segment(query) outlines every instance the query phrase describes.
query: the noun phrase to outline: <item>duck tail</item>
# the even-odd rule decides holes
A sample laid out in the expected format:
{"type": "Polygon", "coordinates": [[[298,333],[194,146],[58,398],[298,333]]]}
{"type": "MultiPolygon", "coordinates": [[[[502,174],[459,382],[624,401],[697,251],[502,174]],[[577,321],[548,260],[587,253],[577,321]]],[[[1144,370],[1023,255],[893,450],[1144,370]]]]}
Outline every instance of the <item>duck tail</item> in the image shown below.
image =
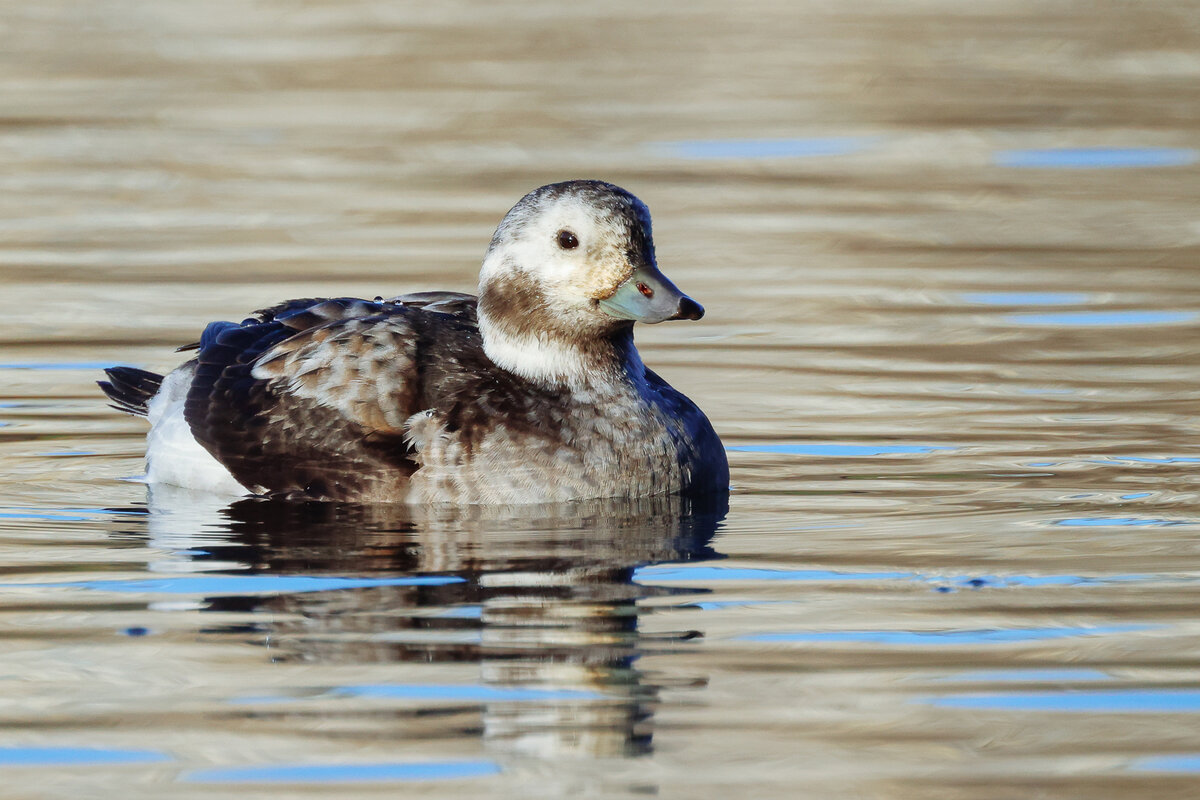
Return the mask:
{"type": "Polygon", "coordinates": [[[128,367],[112,367],[104,370],[110,380],[96,382],[112,402],[111,406],[115,409],[139,416],[147,416],[149,402],[160,389],[164,376],[144,370],[128,367]]]}

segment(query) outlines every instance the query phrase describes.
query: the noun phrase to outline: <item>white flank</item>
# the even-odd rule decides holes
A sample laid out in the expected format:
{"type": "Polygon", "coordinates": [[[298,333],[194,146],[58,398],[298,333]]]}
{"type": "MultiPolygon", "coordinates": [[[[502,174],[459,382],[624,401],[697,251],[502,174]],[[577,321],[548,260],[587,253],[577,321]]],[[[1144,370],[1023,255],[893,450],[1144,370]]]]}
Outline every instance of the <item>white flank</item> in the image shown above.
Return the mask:
{"type": "Polygon", "coordinates": [[[147,437],[146,478],[149,483],[169,484],[197,491],[240,496],[249,494],[248,490],[235,480],[228,470],[196,441],[184,416],[184,405],[193,374],[192,368],[182,367],[173,371],[165,378],[159,391],[151,400],[148,407],[148,417],[151,427],[147,437]]]}

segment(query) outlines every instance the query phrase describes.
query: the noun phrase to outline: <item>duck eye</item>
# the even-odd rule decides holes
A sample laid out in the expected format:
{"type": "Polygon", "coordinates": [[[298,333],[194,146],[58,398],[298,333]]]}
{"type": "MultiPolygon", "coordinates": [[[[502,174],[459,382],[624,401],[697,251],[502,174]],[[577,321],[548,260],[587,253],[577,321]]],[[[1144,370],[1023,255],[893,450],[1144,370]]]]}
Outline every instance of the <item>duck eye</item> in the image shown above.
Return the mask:
{"type": "Polygon", "coordinates": [[[563,249],[575,249],[579,244],[578,239],[574,233],[568,230],[558,231],[557,238],[558,245],[563,249]]]}

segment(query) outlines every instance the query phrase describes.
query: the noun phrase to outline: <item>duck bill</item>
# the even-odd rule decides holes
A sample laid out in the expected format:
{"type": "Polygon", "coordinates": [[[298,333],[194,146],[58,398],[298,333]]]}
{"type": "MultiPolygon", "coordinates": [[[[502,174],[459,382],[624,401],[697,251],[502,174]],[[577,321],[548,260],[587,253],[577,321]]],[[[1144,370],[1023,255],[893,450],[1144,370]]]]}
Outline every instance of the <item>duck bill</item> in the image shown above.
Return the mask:
{"type": "Polygon", "coordinates": [[[599,306],[606,314],[617,319],[628,320],[653,324],[676,319],[698,320],[704,315],[704,308],[684,294],[664,275],[655,266],[641,266],[636,269],[629,278],[619,285],[614,293],[607,298],[599,300],[599,306]]]}

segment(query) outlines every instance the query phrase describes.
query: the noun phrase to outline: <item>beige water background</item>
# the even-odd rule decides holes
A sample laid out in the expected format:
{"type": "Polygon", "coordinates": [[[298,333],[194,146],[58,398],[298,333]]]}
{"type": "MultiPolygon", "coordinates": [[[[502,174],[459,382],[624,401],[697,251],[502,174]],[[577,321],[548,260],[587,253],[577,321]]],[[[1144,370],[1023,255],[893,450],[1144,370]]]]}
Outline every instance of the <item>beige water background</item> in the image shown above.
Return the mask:
{"type": "Polygon", "coordinates": [[[1194,798],[1200,795],[1200,513],[1197,499],[1200,293],[1200,9],[1186,2],[338,3],[93,1],[0,5],[0,722],[0,793],[4,798],[306,796],[790,798],[1194,798]],[[727,516],[653,505],[548,511],[532,519],[218,508],[156,495],[138,483],[143,423],[108,410],[93,383],[102,364],[169,369],[207,320],[235,317],[282,298],[470,288],[495,222],[529,188],[570,177],[601,177],[630,188],[652,207],[661,267],[710,310],[706,319],[640,331],[644,360],[700,403],[730,447],[734,486],[727,516]]]}

